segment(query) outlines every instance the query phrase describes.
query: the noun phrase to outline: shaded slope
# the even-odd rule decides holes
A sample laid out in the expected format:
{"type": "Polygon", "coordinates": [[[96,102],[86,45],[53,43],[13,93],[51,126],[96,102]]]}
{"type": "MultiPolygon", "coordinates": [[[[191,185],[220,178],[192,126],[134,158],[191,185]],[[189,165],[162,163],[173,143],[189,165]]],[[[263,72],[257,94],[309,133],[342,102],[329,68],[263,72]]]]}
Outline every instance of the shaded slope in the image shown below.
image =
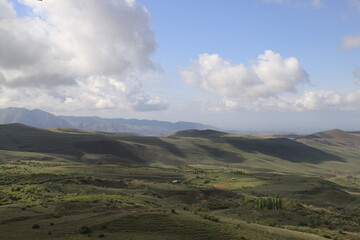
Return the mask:
{"type": "Polygon", "coordinates": [[[99,134],[94,133],[80,132],[76,135],[72,130],[70,134],[35,128],[19,124],[11,124],[7,125],[0,125],[0,150],[23,152],[31,152],[67,155],[80,161],[85,154],[95,154],[110,155],[121,162],[142,163],[144,162],[136,155],[137,150],[133,149],[133,147],[127,144],[118,141],[114,138],[99,134]]]}
{"type": "Polygon", "coordinates": [[[179,131],[170,135],[169,137],[191,137],[206,138],[221,137],[227,134],[227,133],[214,130],[210,129],[200,130],[196,129],[193,129],[189,130],[179,131]]]}
{"type": "MultiPolygon", "coordinates": [[[[305,171],[313,173],[324,170],[324,165],[328,174],[336,164],[336,169],[346,168],[348,164],[347,159],[342,158],[343,154],[333,154],[329,151],[310,146],[300,142],[282,138],[251,138],[231,136],[224,133],[211,130],[200,131],[196,130],[186,131],[167,137],[126,136],[117,134],[111,134],[70,129],[39,129],[18,124],[0,125],[0,150],[24,153],[45,153],[55,157],[60,155],[67,160],[91,162],[142,164],[157,166],[204,165],[243,167],[251,169],[263,169],[269,171],[275,170],[289,172],[305,171]]],[[[349,171],[358,171],[358,167],[351,166],[349,171]]],[[[350,160],[355,164],[355,160],[350,160]]]]}
{"type": "Polygon", "coordinates": [[[289,139],[283,138],[256,139],[251,139],[238,137],[225,138],[225,141],[230,144],[242,151],[252,153],[256,152],[286,160],[293,162],[301,162],[312,163],[317,164],[326,161],[344,161],[343,159],[337,156],[323,151],[307,145],[289,139]]]}

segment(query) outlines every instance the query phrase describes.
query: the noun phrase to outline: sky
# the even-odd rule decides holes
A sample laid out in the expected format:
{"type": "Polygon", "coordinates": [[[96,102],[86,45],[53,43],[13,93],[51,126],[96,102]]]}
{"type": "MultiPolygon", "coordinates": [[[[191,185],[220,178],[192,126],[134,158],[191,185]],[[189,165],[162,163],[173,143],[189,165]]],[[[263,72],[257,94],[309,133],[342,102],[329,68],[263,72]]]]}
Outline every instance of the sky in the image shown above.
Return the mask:
{"type": "Polygon", "coordinates": [[[269,132],[309,132],[337,128],[348,130],[360,130],[360,0],[174,0],[170,1],[156,0],[42,0],[0,0],[0,108],[13,107],[37,108],[59,115],[90,116],[200,122],[229,130],[269,132]]]}

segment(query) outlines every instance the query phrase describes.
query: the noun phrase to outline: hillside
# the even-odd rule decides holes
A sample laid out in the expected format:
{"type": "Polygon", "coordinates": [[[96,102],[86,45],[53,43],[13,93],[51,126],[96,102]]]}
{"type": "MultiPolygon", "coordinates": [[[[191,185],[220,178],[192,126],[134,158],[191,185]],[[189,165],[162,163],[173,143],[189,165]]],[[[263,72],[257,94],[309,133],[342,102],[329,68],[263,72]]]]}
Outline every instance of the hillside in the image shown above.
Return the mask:
{"type": "Polygon", "coordinates": [[[103,132],[120,133],[147,135],[163,135],[172,133],[178,131],[192,129],[215,129],[215,127],[199,123],[187,122],[176,122],[174,123],[165,121],[147,120],[128,119],[118,118],[111,119],[96,117],[57,116],[37,109],[33,110],[29,110],[24,108],[7,108],[5,109],[0,109],[0,124],[20,123],[29,126],[43,128],[52,128],[56,127],[61,128],[73,128],[80,129],[103,132]]]}
{"type": "Polygon", "coordinates": [[[265,171],[300,172],[310,174],[332,174],[335,165],[338,171],[351,172],[359,172],[360,169],[355,156],[360,156],[359,152],[353,152],[351,159],[348,155],[326,149],[319,148],[297,141],[281,138],[261,138],[237,136],[211,130],[194,130],[176,133],[167,137],[150,137],[103,133],[70,129],[39,129],[18,124],[0,125],[0,150],[5,150],[7,154],[2,154],[1,158],[6,159],[5,155],[13,158],[31,156],[35,159],[61,159],[79,162],[97,163],[95,162],[112,163],[143,164],[153,166],[207,165],[239,167],[245,167],[251,169],[261,169],[265,171]]]}
{"type": "Polygon", "coordinates": [[[339,146],[355,148],[359,148],[360,146],[360,136],[355,134],[356,133],[347,132],[337,129],[332,129],[334,130],[330,130],[316,133],[299,138],[296,140],[307,142],[312,142],[319,143],[332,146],[339,146]]]}
{"type": "MultiPolygon", "coordinates": [[[[314,145],[283,138],[261,138],[232,134],[211,130],[186,130],[164,137],[151,137],[97,132],[85,130],[62,128],[41,129],[20,124],[0,125],[0,239],[35,239],[39,240],[56,239],[120,239],[149,240],[153,239],[198,240],[246,239],[301,240],[333,239],[354,240],[360,236],[360,208],[360,167],[358,163],[360,152],[354,148],[350,153],[339,146],[331,146],[320,143],[314,145]]],[[[343,137],[342,133],[331,136],[343,137]]]]}

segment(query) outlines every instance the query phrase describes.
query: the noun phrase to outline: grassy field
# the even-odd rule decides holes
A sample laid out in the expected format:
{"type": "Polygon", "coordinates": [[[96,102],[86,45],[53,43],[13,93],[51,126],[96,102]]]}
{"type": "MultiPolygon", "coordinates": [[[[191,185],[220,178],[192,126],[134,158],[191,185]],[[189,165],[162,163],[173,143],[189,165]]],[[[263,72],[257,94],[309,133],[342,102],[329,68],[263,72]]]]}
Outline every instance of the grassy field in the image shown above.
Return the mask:
{"type": "Polygon", "coordinates": [[[318,239],[324,238],[341,239],[359,239],[360,225],[360,200],[359,189],[354,187],[350,190],[347,184],[337,184],[338,179],[325,179],[306,176],[258,172],[235,169],[210,169],[185,166],[174,168],[164,168],[126,165],[90,164],[68,162],[20,161],[4,161],[0,166],[0,239],[96,239],[100,238],[113,239],[318,239]],[[267,200],[281,201],[281,206],[277,207],[266,205],[267,200]],[[266,207],[258,208],[259,201],[264,201],[266,207]],[[178,179],[178,183],[171,182],[178,179]]]}
{"type": "Polygon", "coordinates": [[[360,191],[359,150],[348,141],[347,135],[337,132],[336,140],[331,143],[314,138],[294,140],[262,138],[232,135],[211,131],[187,131],[165,137],[147,137],[118,135],[68,129],[39,129],[18,125],[0,126],[0,239],[105,239],[130,239],[134,240],[153,239],[299,239],[360,239],[360,191]],[[341,138],[346,138],[345,145],[341,138]]]}

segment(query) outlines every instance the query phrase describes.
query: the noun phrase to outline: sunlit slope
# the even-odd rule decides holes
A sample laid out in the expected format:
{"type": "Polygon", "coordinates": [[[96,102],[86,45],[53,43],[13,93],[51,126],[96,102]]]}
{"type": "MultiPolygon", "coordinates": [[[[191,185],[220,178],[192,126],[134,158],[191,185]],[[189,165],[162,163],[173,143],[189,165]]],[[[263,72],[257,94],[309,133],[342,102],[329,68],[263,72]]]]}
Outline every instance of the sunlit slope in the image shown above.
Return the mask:
{"type": "Polygon", "coordinates": [[[306,142],[306,141],[310,142],[314,142],[332,146],[334,146],[360,148],[360,137],[358,134],[354,134],[337,129],[332,129],[334,130],[331,130],[320,132],[305,136],[306,137],[299,138],[299,140],[306,142]]]}
{"type": "MultiPolygon", "coordinates": [[[[58,159],[94,163],[109,163],[142,164],[156,166],[201,165],[211,165],[225,167],[239,167],[257,170],[317,174],[331,174],[335,172],[348,173],[360,173],[359,164],[360,152],[356,147],[341,144],[333,145],[306,138],[296,141],[283,138],[259,138],[228,134],[211,130],[194,130],[184,131],[165,137],[126,136],[119,134],[106,134],[95,132],[70,129],[39,129],[16,124],[0,125],[0,160],[6,158],[32,158],[42,160],[58,159]]],[[[357,140],[357,136],[349,134],[357,140]]]]}
{"type": "Polygon", "coordinates": [[[331,154],[339,156],[345,161],[346,165],[335,162],[329,162],[325,165],[333,168],[335,173],[346,173],[350,172],[359,173],[360,171],[359,167],[360,165],[360,135],[356,132],[352,133],[343,131],[338,129],[334,129],[313,134],[297,139],[297,141],[316,148],[327,152],[331,154]]]}

